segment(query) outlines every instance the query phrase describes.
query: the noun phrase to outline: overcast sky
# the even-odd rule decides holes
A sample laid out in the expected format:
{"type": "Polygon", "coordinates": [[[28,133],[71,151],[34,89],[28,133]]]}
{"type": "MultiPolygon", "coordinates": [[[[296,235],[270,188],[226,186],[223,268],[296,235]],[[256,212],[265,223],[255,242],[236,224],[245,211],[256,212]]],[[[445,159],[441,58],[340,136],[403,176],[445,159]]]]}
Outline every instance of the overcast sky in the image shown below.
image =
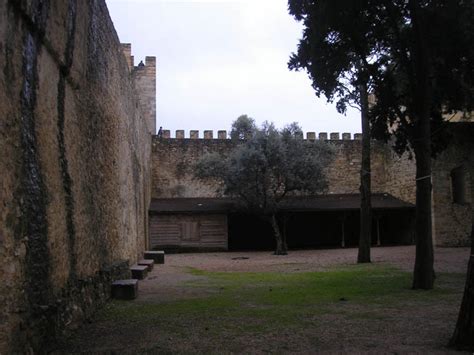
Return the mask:
{"type": "Polygon", "coordinates": [[[132,43],[132,53],[135,57],[135,66],[147,55],[157,57],[157,126],[172,130],[172,138],[176,129],[185,129],[187,138],[190,129],[205,130],[229,129],[232,121],[242,114],[247,114],[260,123],[266,120],[274,122],[279,128],[297,120],[305,131],[328,132],[360,132],[360,114],[353,109],[345,116],[338,114],[334,105],[327,104],[325,99],[316,97],[305,72],[290,72],[287,67],[289,56],[295,50],[303,28],[287,13],[287,0],[106,0],[113,21],[121,42],[132,43]]]}

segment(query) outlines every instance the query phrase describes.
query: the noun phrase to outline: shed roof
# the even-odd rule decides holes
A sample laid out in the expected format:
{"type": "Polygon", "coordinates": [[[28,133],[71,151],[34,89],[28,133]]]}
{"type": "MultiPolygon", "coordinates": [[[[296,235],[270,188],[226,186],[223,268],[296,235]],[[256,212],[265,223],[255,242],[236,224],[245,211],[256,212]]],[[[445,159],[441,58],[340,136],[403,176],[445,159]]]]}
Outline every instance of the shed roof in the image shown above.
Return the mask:
{"type": "MultiPolygon", "coordinates": [[[[164,198],[162,199],[153,199],[150,206],[150,213],[227,213],[237,208],[237,201],[230,198],[164,198]]],[[[288,212],[318,211],[341,211],[358,210],[360,207],[360,194],[326,194],[326,195],[291,197],[287,197],[282,203],[280,210],[288,212]]],[[[376,210],[401,209],[413,209],[415,205],[403,201],[387,193],[379,193],[377,194],[372,194],[372,208],[376,210]]]]}

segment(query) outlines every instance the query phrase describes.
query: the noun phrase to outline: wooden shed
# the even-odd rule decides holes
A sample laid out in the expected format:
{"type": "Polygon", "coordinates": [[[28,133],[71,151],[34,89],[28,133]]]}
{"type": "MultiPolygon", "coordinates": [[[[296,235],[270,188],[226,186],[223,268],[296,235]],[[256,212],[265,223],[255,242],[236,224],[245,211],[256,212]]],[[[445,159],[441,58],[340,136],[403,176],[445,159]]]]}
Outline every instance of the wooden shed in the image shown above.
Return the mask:
{"type": "MultiPolygon", "coordinates": [[[[269,224],[257,216],[249,214],[238,208],[237,202],[227,198],[170,198],[152,200],[150,211],[150,248],[170,250],[271,250],[274,246],[273,232],[269,224]]],[[[315,196],[289,197],[282,202],[278,215],[281,231],[286,234],[289,248],[352,247],[357,246],[359,237],[360,210],[360,196],[356,194],[330,194],[315,196]]],[[[372,236],[374,245],[388,245],[411,244],[414,239],[414,206],[385,193],[372,194],[373,219],[372,236]]]]}
{"type": "Polygon", "coordinates": [[[155,249],[178,250],[228,250],[228,229],[227,214],[230,207],[229,200],[201,198],[174,198],[172,199],[157,199],[152,201],[150,211],[150,248],[155,249]]]}

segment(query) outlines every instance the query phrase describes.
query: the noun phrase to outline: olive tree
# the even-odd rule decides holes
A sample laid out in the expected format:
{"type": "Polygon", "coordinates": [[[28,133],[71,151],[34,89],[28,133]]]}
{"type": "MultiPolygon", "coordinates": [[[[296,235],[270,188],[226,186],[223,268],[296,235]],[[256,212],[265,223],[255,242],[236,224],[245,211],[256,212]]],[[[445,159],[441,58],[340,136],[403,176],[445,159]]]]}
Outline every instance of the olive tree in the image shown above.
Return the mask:
{"type": "Polygon", "coordinates": [[[325,168],[333,156],[333,149],[329,143],[318,141],[311,142],[303,140],[301,128],[294,123],[278,131],[272,123],[265,122],[261,128],[253,127],[251,132],[228,154],[209,153],[197,162],[195,172],[196,177],[203,180],[212,179],[220,181],[224,195],[235,198],[246,211],[260,216],[272,226],[276,244],[275,255],[287,255],[286,241],[280,230],[277,214],[284,198],[295,193],[315,194],[323,191],[328,187],[324,172],[325,168]]]}

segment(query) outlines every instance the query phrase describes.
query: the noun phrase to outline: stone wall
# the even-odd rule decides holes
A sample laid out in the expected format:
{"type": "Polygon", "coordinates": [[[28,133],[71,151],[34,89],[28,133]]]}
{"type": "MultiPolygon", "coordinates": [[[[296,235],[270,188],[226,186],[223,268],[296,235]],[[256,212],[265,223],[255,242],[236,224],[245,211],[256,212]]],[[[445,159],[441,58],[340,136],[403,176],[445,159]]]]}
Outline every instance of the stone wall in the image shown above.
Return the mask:
{"type": "Polygon", "coordinates": [[[77,1],[19,0],[0,0],[0,261],[0,353],[46,352],[54,339],[92,314],[109,297],[111,280],[128,276],[128,264],[134,263],[146,247],[150,190],[150,165],[151,141],[146,120],[139,105],[132,77],[107,9],[104,0],[77,1]]]}
{"type": "MultiPolygon", "coordinates": [[[[235,147],[239,142],[226,138],[226,131],[219,131],[217,140],[211,131],[205,131],[204,139],[199,139],[199,131],[190,131],[189,138],[184,138],[184,133],[181,129],[176,132],[176,138],[170,138],[169,130],[164,130],[161,138],[156,136],[153,138],[152,169],[153,180],[152,187],[152,197],[157,198],[188,197],[220,197],[219,184],[210,182],[206,183],[193,178],[193,166],[205,153],[214,152],[225,154],[235,147]]],[[[372,159],[371,163],[373,192],[389,192],[398,197],[413,203],[413,197],[409,196],[409,191],[414,191],[414,161],[403,159],[396,161],[390,160],[393,154],[388,146],[378,142],[372,141],[372,159]],[[398,176],[405,176],[406,179],[397,180],[398,176]],[[393,184],[388,178],[396,180],[393,184]]],[[[327,168],[327,176],[329,184],[328,193],[359,193],[361,154],[361,144],[360,135],[356,134],[354,140],[349,133],[344,133],[341,141],[339,133],[331,133],[328,142],[336,147],[336,155],[334,161],[327,168]]],[[[315,133],[309,131],[306,136],[311,142],[316,137],[315,133]]],[[[319,139],[327,139],[327,133],[319,133],[319,139]]]]}
{"type": "MultiPolygon", "coordinates": [[[[469,246],[472,221],[474,187],[471,182],[474,174],[474,139],[474,123],[455,123],[450,126],[452,136],[451,145],[433,161],[433,235],[435,246],[469,246]],[[461,167],[465,170],[465,190],[466,200],[462,203],[453,203],[452,170],[461,167]]],[[[204,183],[193,178],[193,164],[203,155],[208,152],[227,153],[239,142],[228,139],[225,131],[219,131],[217,140],[211,131],[205,131],[204,139],[199,139],[199,131],[190,131],[189,138],[185,138],[185,133],[182,129],[176,132],[176,138],[170,138],[170,132],[164,129],[162,138],[154,136],[153,141],[152,166],[153,181],[152,194],[153,198],[188,197],[221,197],[219,185],[212,182],[204,183]]],[[[388,193],[404,201],[416,204],[416,170],[415,161],[407,153],[399,157],[388,145],[377,142],[372,142],[371,170],[372,174],[372,192],[388,193]]],[[[359,174],[361,159],[361,142],[357,133],[352,140],[350,134],[342,134],[342,141],[338,133],[330,133],[328,142],[336,147],[336,155],[334,161],[327,168],[327,176],[329,183],[328,193],[359,193],[359,174]]],[[[316,134],[310,131],[306,136],[310,141],[316,139],[316,134]]],[[[327,133],[321,133],[317,136],[325,141],[328,137],[327,133]]]]}
{"type": "Polygon", "coordinates": [[[472,182],[472,176],[474,173],[474,123],[455,123],[450,125],[451,143],[446,150],[441,153],[433,163],[433,212],[434,218],[433,222],[435,241],[437,245],[449,246],[461,246],[470,245],[470,236],[471,232],[474,196],[472,182]],[[465,197],[463,202],[456,202],[454,198],[452,173],[454,169],[458,169],[462,171],[463,175],[463,193],[465,197]]]}

